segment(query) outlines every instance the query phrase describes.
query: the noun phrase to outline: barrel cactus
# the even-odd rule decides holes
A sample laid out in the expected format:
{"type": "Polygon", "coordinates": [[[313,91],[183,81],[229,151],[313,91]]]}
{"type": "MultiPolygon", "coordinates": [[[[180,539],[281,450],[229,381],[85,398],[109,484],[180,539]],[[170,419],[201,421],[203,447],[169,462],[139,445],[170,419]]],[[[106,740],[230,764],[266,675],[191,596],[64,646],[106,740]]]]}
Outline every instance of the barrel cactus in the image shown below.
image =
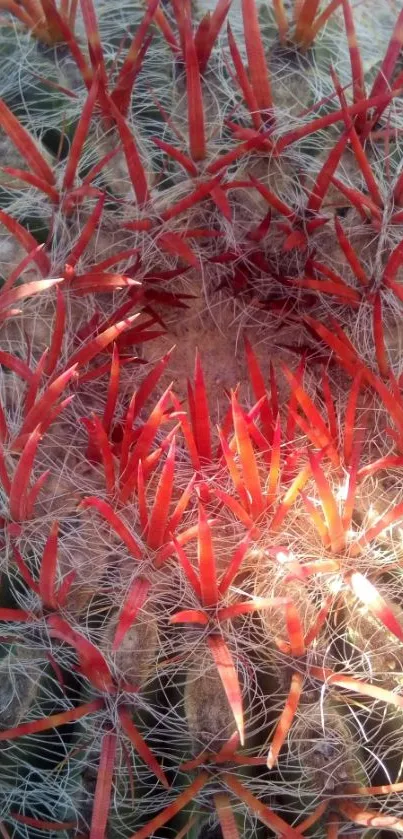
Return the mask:
{"type": "Polygon", "coordinates": [[[5,839],[247,839],[395,835],[403,832],[403,360],[403,12],[398,2],[327,0],[126,0],[0,0],[0,582],[0,834],[5,839]]]}

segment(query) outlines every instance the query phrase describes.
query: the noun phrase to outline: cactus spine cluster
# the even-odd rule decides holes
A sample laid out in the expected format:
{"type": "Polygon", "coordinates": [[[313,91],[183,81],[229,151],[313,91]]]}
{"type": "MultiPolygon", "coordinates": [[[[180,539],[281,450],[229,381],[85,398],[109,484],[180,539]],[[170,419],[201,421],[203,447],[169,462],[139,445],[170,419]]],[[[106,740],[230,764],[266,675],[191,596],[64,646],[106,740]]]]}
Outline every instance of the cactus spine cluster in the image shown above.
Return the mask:
{"type": "Polygon", "coordinates": [[[188,0],[0,0],[0,573],[0,835],[6,839],[247,839],[397,835],[403,831],[403,362],[402,358],[403,264],[403,13],[400,3],[340,0],[212,0],[206,5],[188,0]]]}

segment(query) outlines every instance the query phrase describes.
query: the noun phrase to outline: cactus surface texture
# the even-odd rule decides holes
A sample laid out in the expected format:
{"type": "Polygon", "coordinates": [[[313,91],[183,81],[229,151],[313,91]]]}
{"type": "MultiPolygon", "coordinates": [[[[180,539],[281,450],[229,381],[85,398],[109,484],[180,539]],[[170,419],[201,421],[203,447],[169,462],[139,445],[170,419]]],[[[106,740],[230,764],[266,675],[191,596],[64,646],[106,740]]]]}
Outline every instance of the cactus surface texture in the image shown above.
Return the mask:
{"type": "Polygon", "coordinates": [[[0,839],[382,839],[403,834],[403,0],[0,0],[0,839]]]}

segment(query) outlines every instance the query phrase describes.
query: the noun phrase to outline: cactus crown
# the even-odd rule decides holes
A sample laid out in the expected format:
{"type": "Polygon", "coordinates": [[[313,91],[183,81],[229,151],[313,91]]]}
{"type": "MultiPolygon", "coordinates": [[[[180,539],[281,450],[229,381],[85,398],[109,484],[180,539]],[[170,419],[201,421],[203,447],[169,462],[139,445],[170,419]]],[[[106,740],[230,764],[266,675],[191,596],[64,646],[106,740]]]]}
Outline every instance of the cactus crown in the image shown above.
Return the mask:
{"type": "Polygon", "coordinates": [[[0,519],[2,530],[0,621],[0,834],[5,838],[143,839],[364,836],[402,832],[403,601],[402,560],[403,373],[401,346],[403,235],[402,57],[403,13],[394,2],[353,4],[348,0],[212,0],[206,5],[185,0],[145,0],[115,4],[84,0],[0,0],[0,519]]]}

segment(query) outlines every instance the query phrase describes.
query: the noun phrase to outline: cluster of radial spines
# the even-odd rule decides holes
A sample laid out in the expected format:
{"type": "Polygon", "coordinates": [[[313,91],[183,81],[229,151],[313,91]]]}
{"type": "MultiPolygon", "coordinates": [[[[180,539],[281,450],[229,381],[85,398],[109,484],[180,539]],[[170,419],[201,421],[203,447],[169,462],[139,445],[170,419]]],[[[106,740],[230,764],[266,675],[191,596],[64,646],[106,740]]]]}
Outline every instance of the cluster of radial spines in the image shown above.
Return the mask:
{"type": "MultiPolygon", "coordinates": [[[[250,415],[241,408],[236,395],[232,397],[228,435],[233,434],[232,446],[221,443],[217,472],[217,457],[213,456],[208,417],[191,408],[205,403],[199,366],[193,388],[189,389],[190,418],[187,418],[171,392],[165,394],[142,429],[132,435],[132,423],[137,419],[138,400],[130,407],[125,438],[120,420],[112,438],[107,419],[113,417],[114,388],[119,377],[120,353],[120,326],[124,335],[131,332],[132,324],[127,323],[128,312],[143,299],[134,288],[119,313],[109,311],[106,324],[100,315],[80,338],[78,354],[59,365],[59,343],[63,332],[63,294],[88,294],[133,285],[133,272],[109,275],[105,264],[76,273],[75,267],[92,237],[104,209],[103,191],[93,188],[91,172],[85,183],[76,175],[82,147],[97,107],[105,120],[116,123],[137,203],[129,208],[128,229],[140,237],[140,259],[155,241],[154,259],[158,249],[173,260],[183,260],[179,268],[200,267],[202,254],[196,243],[204,237],[217,241],[220,249],[220,230],[187,226],[184,236],[181,214],[189,216],[194,208],[203,210],[205,200],[214,202],[214,225],[218,215],[230,223],[234,210],[231,202],[231,161],[241,161],[257,148],[263,156],[278,153],[281,166],[285,148],[315,131],[330,125],[336,118],[346,127],[335,151],[332,150],[302,210],[291,207],[278,195],[248,176],[243,184],[236,183],[236,189],[249,193],[253,188],[269,207],[250,231],[248,241],[259,244],[279,231],[281,252],[293,253],[306,272],[286,278],[284,297],[290,293],[290,287],[301,281],[309,290],[329,294],[344,305],[347,299],[352,308],[361,303],[361,286],[371,286],[372,278],[367,276],[355,257],[341,223],[335,222],[335,235],[357,282],[358,287],[346,292],[343,279],[311,255],[308,268],[304,249],[315,240],[314,228],[329,222],[318,215],[339,159],[348,139],[365,185],[363,191],[344,187],[344,194],[367,226],[370,223],[376,232],[379,228],[379,190],[370,172],[362,141],[375,121],[382,118],[381,110],[393,97],[401,81],[393,79],[396,47],[399,47],[397,27],[380,73],[369,95],[379,99],[369,102],[361,81],[359,55],[355,52],[351,57],[353,66],[354,102],[352,106],[345,106],[335,77],[335,89],[341,105],[339,112],[319,123],[314,120],[299,133],[282,133],[276,147],[275,118],[269,82],[266,79],[265,54],[258,48],[251,59],[249,50],[249,76],[238,55],[236,41],[229,34],[230,52],[243,98],[250,112],[251,126],[232,125],[238,146],[234,143],[229,151],[230,158],[220,160],[215,146],[206,139],[203,97],[200,89],[200,72],[213,44],[218,24],[230,4],[220,3],[214,20],[207,21],[193,34],[186,8],[172,4],[176,26],[174,31],[163,13],[162,19],[156,4],[150,4],[155,19],[172,50],[184,51],[186,86],[188,91],[187,135],[179,143],[162,148],[194,181],[187,179],[179,199],[176,193],[161,213],[155,191],[148,183],[129,120],[126,120],[132,78],[134,81],[148,40],[141,42],[138,65],[126,65],[121,86],[117,83],[111,92],[105,89],[104,64],[90,3],[82,3],[91,55],[83,65],[80,55],[75,54],[83,69],[83,78],[89,91],[79,128],[66,164],[61,187],[56,187],[51,168],[4,107],[1,121],[29,165],[29,172],[21,175],[33,187],[49,198],[52,206],[69,217],[77,202],[90,197],[95,203],[80,237],[69,253],[58,293],[57,312],[51,344],[52,364],[45,372],[49,378],[47,388],[39,390],[44,367],[49,360],[41,358],[32,377],[18,359],[3,358],[28,384],[28,407],[25,407],[23,424],[13,436],[9,450],[16,451],[19,460],[14,472],[14,463],[1,465],[12,521],[8,529],[10,538],[17,539],[27,516],[35,515],[35,503],[40,491],[45,491],[45,477],[40,475],[29,485],[30,465],[38,449],[41,434],[48,433],[59,412],[70,407],[59,400],[67,386],[77,375],[92,375],[79,369],[95,359],[95,353],[116,343],[112,359],[106,358],[103,368],[93,375],[107,375],[110,368],[108,417],[86,417],[91,460],[98,460],[105,483],[102,494],[83,498],[83,507],[96,507],[134,555],[143,547],[153,560],[175,526],[179,528],[178,516],[188,514],[185,519],[188,528],[178,529],[179,549],[173,542],[180,569],[182,567],[186,596],[190,599],[186,622],[208,627],[212,612],[221,632],[206,632],[213,657],[216,656],[222,671],[232,674],[226,685],[239,737],[243,739],[240,687],[230,658],[231,649],[225,648],[220,624],[241,612],[264,608],[261,601],[251,600],[246,605],[237,595],[222,607],[232,610],[224,617],[221,612],[220,589],[232,591],[232,576],[245,546],[222,571],[226,578],[214,573],[214,554],[205,517],[211,503],[218,504],[221,517],[229,510],[233,527],[238,523],[249,532],[251,542],[262,539],[268,522],[275,535],[297,493],[321,539],[323,555],[314,559],[328,563],[327,567],[302,562],[302,570],[296,564],[289,570],[304,579],[316,574],[334,574],[346,589],[365,595],[369,609],[399,638],[399,624],[374,586],[364,589],[361,572],[353,572],[349,559],[401,516],[398,508],[375,526],[351,537],[351,509],[359,465],[352,435],[358,392],[371,388],[383,403],[394,425],[391,437],[397,451],[376,465],[364,464],[375,472],[386,466],[400,467],[402,409],[400,407],[400,396],[383,347],[381,301],[371,288],[367,299],[374,308],[374,329],[379,374],[367,369],[344,335],[329,333],[316,321],[305,322],[339,357],[347,373],[361,372],[360,383],[355,380],[344,430],[343,464],[350,478],[344,510],[333,495],[337,481],[327,476],[321,458],[337,470],[340,454],[334,439],[334,416],[329,398],[325,396],[326,420],[314,413],[308,396],[291,375],[288,376],[294,398],[281,439],[281,426],[273,403],[273,387],[270,404],[261,390],[255,397],[263,402],[250,415]],[[196,476],[185,482],[178,498],[179,511],[171,503],[172,516],[164,521],[155,502],[150,504],[154,491],[149,472],[161,458],[164,464],[157,490],[165,501],[173,486],[172,470],[175,464],[175,444],[170,437],[155,450],[147,449],[152,435],[173,410],[189,450],[190,461],[196,476]],[[288,480],[295,476],[296,483],[288,496],[285,479],[284,497],[277,495],[280,486],[281,454],[293,454],[285,448],[291,444],[293,423],[307,438],[316,451],[309,458],[303,450],[301,472],[295,472],[296,463],[285,463],[289,470],[288,480]],[[193,535],[199,537],[199,574],[194,570],[182,550],[186,533],[189,536],[191,512],[199,505],[198,518],[193,517],[193,535]],[[141,534],[144,533],[140,549],[130,529],[121,521],[121,506],[135,499],[141,534]],[[300,483],[311,474],[315,504],[300,483]],[[370,119],[357,119],[352,129],[348,120],[366,114],[373,104],[370,119]],[[323,276],[331,285],[316,287],[323,276]],[[158,218],[154,220],[153,198],[158,208],[158,218]],[[125,459],[130,456],[130,475],[124,471],[129,467],[125,459]],[[315,215],[306,222],[307,209],[315,215]],[[178,218],[178,227],[170,226],[178,218]],[[270,429],[270,415],[275,419],[270,429]],[[389,81],[393,90],[386,90],[389,81]]],[[[37,577],[15,550],[17,572],[37,598],[46,632],[56,638],[62,636],[76,652],[80,672],[100,694],[115,696],[116,683],[109,670],[109,663],[87,636],[65,620],[69,595],[74,591],[74,578],[68,574],[60,581],[57,579],[57,524],[52,522],[37,577]]],[[[28,254],[13,276],[2,298],[4,318],[14,317],[16,307],[25,295],[46,290],[54,267],[49,262],[46,249],[41,249],[24,229],[4,212],[2,220],[28,254]],[[22,271],[34,260],[45,278],[30,287],[14,287],[22,271]]],[[[116,733],[105,730],[101,743],[99,780],[90,832],[93,836],[103,834],[113,777],[116,733]]],[[[290,637],[280,638],[280,654],[304,661],[305,649],[316,638],[323,622],[327,621],[330,605],[324,601],[319,610],[318,624],[308,628],[312,637],[306,639],[296,614],[297,603],[284,603],[290,637]]],[[[310,47],[320,16],[311,15],[308,3],[299,4],[299,19],[294,34],[287,21],[281,3],[274,4],[280,33],[283,40],[291,35],[302,47],[310,47]]],[[[121,635],[151,596],[149,589],[154,573],[149,561],[143,577],[136,577],[128,592],[116,633],[121,635]]],[[[229,790],[239,796],[252,811],[265,819],[269,826],[280,832],[292,832],[230,774],[224,772],[221,777],[229,790]]],[[[246,267],[236,279],[249,285],[256,270],[281,284],[285,279],[275,266],[267,263],[267,252],[246,247],[246,267]]],[[[301,691],[300,665],[293,667],[290,693],[283,716],[275,730],[269,758],[272,765],[287,733],[285,722],[301,691]]],[[[395,817],[356,807],[353,802],[329,821],[332,826],[342,820],[395,827],[388,819],[395,817]]],[[[146,749],[139,733],[127,726],[126,705],[119,706],[119,724],[163,786],[163,776],[146,749]]],[[[247,47],[257,37],[255,43],[261,44],[254,3],[244,3],[245,39],[247,47]]],[[[384,284],[400,299],[396,272],[400,264],[401,248],[392,249],[386,263],[388,272],[384,284]]],[[[224,834],[235,835],[225,793],[214,797],[224,834]]],[[[54,6],[47,3],[45,39],[59,40],[54,6]]],[[[180,804],[190,801],[208,783],[204,771],[188,787],[180,804]]],[[[224,264],[238,263],[244,252],[234,254],[225,247],[213,257],[224,264]]],[[[349,40],[354,41],[348,3],[343,4],[349,40]]],[[[178,298],[146,297],[147,302],[178,304],[178,298]]],[[[85,706],[74,713],[100,712],[104,705],[85,706]]],[[[312,670],[315,680],[325,676],[337,684],[337,679],[327,672],[312,670]]],[[[341,687],[360,688],[348,674],[341,687]]],[[[147,281],[148,270],[135,264],[138,276],[147,281]]],[[[137,255],[118,251],[118,263],[137,255]]],[[[1,423],[8,448],[8,417],[1,423]]],[[[159,271],[149,279],[171,279],[159,271]]],[[[175,812],[161,807],[165,821],[175,812]]],[[[136,331],[131,337],[137,345],[143,336],[136,331]]],[[[26,621],[27,609],[13,616],[26,621]]],[[[393,783],[385,794],[399,792],[393,783]]],[[[184,615],[173,615],[173,627],[184,615]]],[[[119,689],[129,692],[130,685],[120,684],[119,689]]],[[[165,553],[173,551],[170,538],[165,553]]],[[[120,635],[111,642],[119,648],[120,635]]],[[[391,219],[399,226],[399,213],[391,219]]],[[[148,33],[145,21],[141,38],[148,33]]],[[[398,181],[395,188],[395,198],[399,195],[398,181]]],[[[323,811],[317,810],[316,817],[321,819],[323,811]]],[[[381,696],[387,702],[395,701],[390,697],[381,696]]],[[[229,273],[229,284],[233,282],[233,272],[229,273]]],[[[255,367],[255,388],[259,380],[255,367]]],[[[230,759],[236,761],[230,745],[230,759]]],[[[231,763],[224,751],[224,763],[231,763]]],[[[154,830],[156,823],[143,829],[154,830]]]]}
{"type": "MultiPolygon", "coordinates": [[[[25,557],[20,546],[40,492],[46,492],[46,474],[30,481],[42,437],[51,432],[52,418],[66,408],[64,394],[75,382],[71,367],[40,390],[40,378],[29,409],[14,440],[3,440],[3,448],[18,455],[11,470],[5,454],[2,460],[2,481],[6,499],[5,534],[12,548],[10,571],[20,584],[15,586],[16,604],[0,611],[4,624],[52,639],[51,660],[57,674],[72,661],[65,647],[73,649],[78,677],[87,685],[87,700],[39,721],[22,722],[0,735],[6,741],[97,714],[106,727],[99,748],[99,780],[95,790],[90,836],[106,826],[119,738],[128,737],[137,754],[164,787],[170,781],[132,718],[141,685],[131,683],[118,659],[125,637],[138,630],[132,643],[142,644],[145,625],[156,617],[160,633],[158,658],[160,674],[164,667],[189,670],[193,657],[206,647],[220,679],[235,732],[217,753],[207,747],[185,762],[185,772],[199,772],[175,802],[167,803],[150,823],[139,829],[138,835],[146,836],[194,798],[216,774],[228,809],[228,790],[268,825],[293,832],[230,767],[255,766],[274,768],[305,691],[327,682],[373,701],[401,708],[401,696],[346,669],[334,672],[328,667],[328,639],[321,646],[321,637],[343,598],[363,604],[381,631],[403,640],[401,621],[374,582],[365,576],[371,542],[403,517],[401,503],[364,529],[357,530],[352,523],[358,481],[389,465],[400,466],[399,453],[360,465],[361,435],[355,433],[359,387],[354,380],[344,418],[337,414],[327,376],[323,381],[323,402],[319,408],[304,387],[304,363],[295,372],[283,367],[291,392],[286,412],[279,411],[277,380],[271,370],[269,391],[251,344],[245,343],[251,387],[257,401],[247,412],[241,405],[236,390],[230,397],[227,416],[217,434],[212,428],[201,360],[196,360],[194,379],[188,386],[188,412],[168,386],[144,419],[144,410],[168,363],[164,357],[141,382],[123,416],[117,410],[121,369],[118,348],[113,349],[104,411],[100,417],[94,414],[84,420],[92,461],[99,464],[97,495],[81,494],[79,509],[91,509],[106,522],[128,556],[124,599],[116,614],[117,593],[106,594],[107,609],[116,616],[108,645],[90,628],[91,602],[81,615],[73,605],[81,593],[73,570],[59,574],[60,522],[51,522],[39,563],[31,561],[28,530],[25,557]],[[285,705],[266,744],[243,753],[246,708],[241,673],[252,693],[254,668],[284,673],[285,705]],[[247,631],[261,638],[258,663],[245,664],[250,653],[247,631]],[[225,556],[213,546],[223,526],[226,540],[225,556]],[[343,507],[334,493],[347,476],[348,484],[343,507]],[[242,621],[250,616],[257,621],[244,633],[242,621]],[[297,527],[303,505],[305,534],[297,527]],[[262,635],[269,622],[278,629],[262,635]],[[270,592],[270,576],[278,579],[270,592]],[[135,524],[127,516],[135,509],[135,524]]],[[[371,809],[358,809],[352,800],[337,818],[355,820],[372,818],[371,809]]],[[[213,797],[223,830],[227,817],[213,797]]],[[[393,567],[400,557],[384,555],[393,567]]],[[[400,788],[392,783],[387,788],[391,795],[400,788]]],[[[145,684],[152,676],[150,670],[144,674],[145,684]]],[[[324,806],[314,811],[319,820],[324,806]]],[[[373,794],[364,786],[361,795],[373,794]]]]}
{"type": "MultiPolygon", "coordinates": [[[[303,109],[294,129],[284,131],[273,97],[269,70],[255,0],[242,0],[242,14],[248,69],[229,27],[227,76],[236,82],[235,113],[224,122],[233,139],[210,130],[206,73],[231,3],[219,2],[213,14],[194,26],[188,5],[162,10],[156,2],[149,2],[128,50],[111,75],[108,68],[92,3],[82,3],[82,15],[89,46],[88,53],[73,32],[77,7],[57,10],[54,3],[34,5],[41,19],[30,26],[38,39],[57,44],[63,32],[87,94],[67,158],[54,166],[4,102],[1,107],[0,122],[28,168],[6,168],[7,175],[16,178],[15,189],[25,188],[48,201],[48,217],[53,215],[49,237],[59,239],[60,215],[69,219],[78,206],[88,218],[70,252],[61,250],[52,264],[13,217],[2,210],[1,221],[14,235],[45,278],[56,270],[75,291],[106,291],[127,286],[137,276],[147,273],[161,255],[171,268],[179,260],[185,268],[207,268],[235,293],[249,292],[270,309],[285,311],[295,295],[303,308],[317,298],[353,312],[364,302],[374,309],[378,294],[399,305],[402,295],[397,276],[402,250],[392,244],[400,229],[401,170],[381,173],[378,152],[371,145],[374,128],[387,118],[384,143],[397,143],[390,124],[394,118],[398,127],[400,78],[397,61],[400,44],[399,18],[377,75],[369,86],[365,79],[349,1],[338,4],[342,8],[350,53],[351,81],[346,90],[333,71],[334,89],[329,113],[317,116],[318,102],[303,109]],[[147,136],[142,147],[136,117],[136,93],[143,67],[155,34],[184,71],[184,98],[177,115],[180,129],[157,99],[165,137],[153,137],[150,145],[162,154],[161,176],[155,181],[151,170],[155,162],[147,136]],[[118,216],[131,244],[114,251],[105,260],[82,271],[79,266],[86,247],[104,217],[106,229],[118,216]],[[315,136],[330,150],[312,176],[312,149],[309,154],[308,170],[299,172],[306,182],[296,192],[293,161],[286,156],[296,149],[296,169],[301,142],[315,145],[315,136]],[[118,206],[105,206],[105,179],[110,185],[115,157],[124,158],[130,188],[118,206]],[[350,235],[357,226],[380,244],[369,265],[363,264],[350,235]],[[94,135],[102,131],[112,138],[106,152],[89,164],[94,135]],[[246,207],[254,196],[249,226],[240,243],[236,207],[246,207]],[[353,226],[344,224],[336,215],[338,209],[355,211],[353,226]],[[353,174],[349,184],[338,171],[347,155],[353,174]],[[281,172],[281,186],[277,189],[265,176],[281,172]],[[330,254],[335,249],[340,256],[341,271],[330,254]],[[174,184],[168,189],[165,181],[174,168],[174,184]],[[121,274],[107,271],[118,264],[121,274]],[[394,117],[387,110],[393,102],[394,117]]],[[[321,13],[317,4],[299,4],[292,26],[281,3],[273,6],[281,44],[290,41],[293,49],[308,49],[335,9],[330,3],[321,13]]]]}

